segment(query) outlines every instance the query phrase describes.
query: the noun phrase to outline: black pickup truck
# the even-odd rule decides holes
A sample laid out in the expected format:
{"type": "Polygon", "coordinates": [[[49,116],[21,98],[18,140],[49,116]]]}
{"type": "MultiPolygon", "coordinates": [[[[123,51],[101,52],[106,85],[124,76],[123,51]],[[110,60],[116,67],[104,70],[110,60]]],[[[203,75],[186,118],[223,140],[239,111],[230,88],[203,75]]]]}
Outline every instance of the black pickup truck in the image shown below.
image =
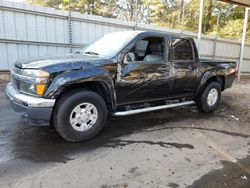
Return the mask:
{"type": "Polygon", "coordinates": [[[194,40],[190,38],[155,32],[135,31],[125,31],[107,34],[78,53],[68,55],[26,59],[17,61],[11,71],[11,82],[7,86],[5,91],[13,109],[33,123],[43,125],[53,125],[60,135],[68,141],[75,142],[86,140],[91,138],[98,134],[104,125],[108,113],[114,116],[124,116],[179,106],[195,104],[203,112],[212,112],[219,104],[222,91],[232,86],[237,72],[237,64],[234,62],[204,59],[200,60],[194,40]]]}

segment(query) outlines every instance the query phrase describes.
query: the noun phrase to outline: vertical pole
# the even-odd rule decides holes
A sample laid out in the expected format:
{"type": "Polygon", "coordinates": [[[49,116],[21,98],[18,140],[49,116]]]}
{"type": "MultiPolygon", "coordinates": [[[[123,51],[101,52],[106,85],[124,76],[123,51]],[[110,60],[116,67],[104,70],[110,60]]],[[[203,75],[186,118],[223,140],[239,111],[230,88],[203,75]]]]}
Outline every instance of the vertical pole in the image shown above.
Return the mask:
{"type": "Polygon", "coordinates": [[[136,5],[136,8],[134,18],[135,25],[134,26],[134,30],[137,30],[138,18],[138,12],[140,12],[136,9],[138,9],[138,0],[135,1],[136,5]],[[135,16],[136,16],[136,17],[135,18],[135,16]]]}
{"type": "Polygon", "coordinates": [[[238,80],[240,80],[241,72],[241,67],[243,63],[244,59],[244,52],[245,42],[247,27],[248,18],[248,14],[249,8],[245,8],[245,15],[244,22],[243,31],[242,38],[241,47],[240,54],[240,58],[238,66],[238,80]]]}
{"type": "Polygon", "coordinates": [[[220,18],[220,11],[217,16],[217,23],[216,30],[216,34],[217,36],[219,32],[220,18]]]}
{"type": "Polygon", "coordinates": [[[181,17],[182,21],[182,30],[184,26],[185,12],[185,2],[183,0],[182,13],[182,19],[181,17]]]}
{"type": "Polygon", "coordinates": [[[199,53],[201,53],[200,50],[201,42],[202,28],[203,13],[203,6],[204,0],[200,0],[200,4],[199,17],[199,21],[198,36],[198,49],[199,53]]]}

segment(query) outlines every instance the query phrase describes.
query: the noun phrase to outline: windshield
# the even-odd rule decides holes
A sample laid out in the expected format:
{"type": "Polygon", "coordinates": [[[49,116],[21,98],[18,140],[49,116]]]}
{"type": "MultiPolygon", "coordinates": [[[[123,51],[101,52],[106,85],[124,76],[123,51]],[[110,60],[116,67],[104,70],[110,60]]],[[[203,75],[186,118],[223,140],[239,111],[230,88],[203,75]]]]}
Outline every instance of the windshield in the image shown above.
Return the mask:
{"type": "Polygon", "coordinates": [[[121,50],[135,37],[135,33],[133,32],[118,32],[114,33],[110,33],[105,35],[101,38],[83,49],[83,54],[85,55],[89,55],[102,56],[106,58],[110,58],[113,57],[121,50]]]}

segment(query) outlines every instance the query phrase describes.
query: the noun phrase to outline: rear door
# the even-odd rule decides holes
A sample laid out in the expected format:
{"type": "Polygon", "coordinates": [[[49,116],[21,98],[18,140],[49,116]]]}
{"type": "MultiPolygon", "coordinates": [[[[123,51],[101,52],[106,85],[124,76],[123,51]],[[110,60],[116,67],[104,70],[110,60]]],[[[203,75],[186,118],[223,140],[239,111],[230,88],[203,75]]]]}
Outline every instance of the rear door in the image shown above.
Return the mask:
{"type": "Polygon", "coordinates": [[[197,50],[192,40],[188,38],[184,38],[172,37],[170,39],[170,46],[169,58],[172,64],[172,68],[171,72],[173,76],[173,92],[176,97],[182,97],[194,95],[193,94],[197,84],[198,65],[198,61],[197,54],[195,53],[197,50]]]}

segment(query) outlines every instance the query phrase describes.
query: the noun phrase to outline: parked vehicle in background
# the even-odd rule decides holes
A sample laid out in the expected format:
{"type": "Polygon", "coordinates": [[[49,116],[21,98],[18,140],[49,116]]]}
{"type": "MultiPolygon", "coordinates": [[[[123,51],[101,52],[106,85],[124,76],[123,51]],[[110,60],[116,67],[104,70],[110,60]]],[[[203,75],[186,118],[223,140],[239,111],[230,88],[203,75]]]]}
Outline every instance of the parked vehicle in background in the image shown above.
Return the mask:
{"type": "Polygon", "coordinates": [[[55,128],[62,137],[68,141],[75,142],[86,140],[96,136],[104,126],[108,113],[117,116],[123,116],[174,107],[195,104],[203,112],[213,112],[219,104],[222,91],[232,86],[237,72],[237,66],[235,62],[206,59],[200,59],[194,40],[190,38],[155,32],[135,31],[127,31],[125,32],[109,33],[84,49],[78,54],[40,58],[33,58],[17,61],[12,70],[12,81],[6,86],[6,93],[14,110],[34,123],[45,125],[53,124],[55,128]]]}

